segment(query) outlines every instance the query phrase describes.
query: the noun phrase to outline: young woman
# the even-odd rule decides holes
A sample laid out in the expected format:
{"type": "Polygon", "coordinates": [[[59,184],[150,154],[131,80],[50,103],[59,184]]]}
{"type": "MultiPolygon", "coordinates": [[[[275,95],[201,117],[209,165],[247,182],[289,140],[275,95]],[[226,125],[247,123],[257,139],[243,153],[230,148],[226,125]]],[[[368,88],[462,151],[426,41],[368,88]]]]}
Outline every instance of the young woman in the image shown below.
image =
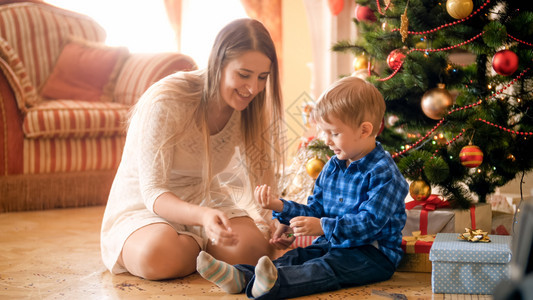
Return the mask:
{"type": "MultiPolygon", "coordinates": [[[[226,169],[237,147],[241,155],[240,168],[246,175],[251,187],[267,181],[276,187],[275,175],[283,162],[282,135],[282,108],[277,57],[274,45],[268,32],[260,22],[252,19],[241,19],[232,22],[223,28],[217,36],[209,58],[207,69],[190,72],[180,72],[167,77],[151,86],[137,103],[130,120],[123,156],[111,189],[102,225],[101,238],[102,257],[107,268],[113,273],[129,272],[134,275],[153,280],[182,277],[195,272],[196,258],[201,251],[205,251],[217,258],[234,264],[239,263],[255,264],[260,257],[269,253],[269,243],[245,209],[237,205],[215,176],[226,169]]],[[[251,194],[246,199],[250,206],[255,204],[251,194]]]]}

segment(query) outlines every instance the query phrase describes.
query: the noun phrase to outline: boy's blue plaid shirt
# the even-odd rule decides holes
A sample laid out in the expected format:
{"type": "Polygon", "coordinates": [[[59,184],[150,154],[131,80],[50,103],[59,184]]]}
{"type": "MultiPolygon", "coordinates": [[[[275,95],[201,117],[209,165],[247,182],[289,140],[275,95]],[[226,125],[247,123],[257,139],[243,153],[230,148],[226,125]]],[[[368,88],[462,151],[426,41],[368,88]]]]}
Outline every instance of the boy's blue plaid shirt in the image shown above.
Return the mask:
{"type": "Polygon", "coordinates": [[[308,205],[304,205],[282,199],[284,207],[282,212],[273,212],[273,216],[282,223],[288,225],[291,218],[298,216],[309,216],[321,218],[321,223],[324,233],[316,242],[327,240],[335,248],[346,248],[364,245],[377,241],[380,249],[394,264],[398,265],[402,255],[401,245],[402,231],[406,221],[405,206],[405,198],[408,192],[408,185],[390,156],[382,147],[378,141],[374,150],[360,160],[353,162],[346,168],[346,161],[338,160],[336,156],[332,157],[320,174],[316,181],[313,193],[308,199],[308,205]]]}

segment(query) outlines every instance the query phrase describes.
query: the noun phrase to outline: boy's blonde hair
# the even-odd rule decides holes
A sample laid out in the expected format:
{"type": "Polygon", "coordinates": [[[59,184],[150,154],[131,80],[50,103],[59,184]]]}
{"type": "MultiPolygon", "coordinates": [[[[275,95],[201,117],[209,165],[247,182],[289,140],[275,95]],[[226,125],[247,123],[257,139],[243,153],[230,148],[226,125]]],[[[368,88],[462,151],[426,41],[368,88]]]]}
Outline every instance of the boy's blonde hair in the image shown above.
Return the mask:
{"type": "Polygon", "coordinates": [[[373,126],[372,135],[377,137],[386,108],[384,98],[374,85],[360,78],[349,76],[341,79],[333,83],[319,98],[312,114],[314,119],[317,121],[321,120],[330,124],[330,118],[336,118],[345,124],[355,129],[359,127],[365,121],[371,122],[373,126]]]}

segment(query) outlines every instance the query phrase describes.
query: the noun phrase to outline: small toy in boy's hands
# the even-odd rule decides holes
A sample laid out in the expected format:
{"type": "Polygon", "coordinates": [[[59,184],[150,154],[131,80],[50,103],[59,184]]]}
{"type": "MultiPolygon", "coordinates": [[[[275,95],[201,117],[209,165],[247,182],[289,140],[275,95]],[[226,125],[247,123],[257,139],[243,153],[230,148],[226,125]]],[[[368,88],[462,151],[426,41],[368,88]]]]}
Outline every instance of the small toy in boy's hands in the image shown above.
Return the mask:
{"type": "Polygon", "coordinates": [[[287,238],[293,237],[294,235],[294,233],[287,233],[285,234],[287,238]]]}
{"type": "Polygon", "coordinates": [[[466,240],[470,242],[490,242],[490,239],[487,232],[482,231],[481,229],[473,230],[469,228],[465,228],[466,233],[461,234],[458,238],[461,239],[466,240]]]}

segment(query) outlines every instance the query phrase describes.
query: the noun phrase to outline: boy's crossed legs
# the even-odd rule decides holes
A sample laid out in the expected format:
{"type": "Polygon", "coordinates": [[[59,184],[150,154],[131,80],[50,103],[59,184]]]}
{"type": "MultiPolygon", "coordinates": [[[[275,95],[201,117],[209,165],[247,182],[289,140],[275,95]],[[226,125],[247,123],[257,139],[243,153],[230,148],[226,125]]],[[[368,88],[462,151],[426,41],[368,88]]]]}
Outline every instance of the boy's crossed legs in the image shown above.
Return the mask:
{"type": "Polygon", "coordinates": [[[249,297],[257,298],[263,295],[267,298],[290,298],[332,290],[337,290],[344,287],[360,285],[386,280],[392,276],[394,268],[391,262],[378,250],[372,246],[365,246],[348,249],[330,249],[327,244],[319,244],[303,248],[293,249],[272,263],[267,257],[261,258],[256,267],[248,265],[239,265],[233,266],[217,261],[206,253],[199,256],[197,264],[199,273],[205,278],[214,283],[229,293],[241,293],[247,284],[246,292],[249,297]]]}
{"type": "MultiPolygon", "coordinates": [[[[239,293],[244,289],[246,282],[244,273],[233,266],[224,262],[215,259],[205,251],[202,251],[197,259],[197,269],[201,276],[215,284],[228,293],[239,293]]],[[[270,259],[266,256],[262,256],[259,260],[255,270],[255,280],[251,292],[254,297],[258,297],[269,291],[273,286],[277,279],[277,270],[270,259]]]]}

